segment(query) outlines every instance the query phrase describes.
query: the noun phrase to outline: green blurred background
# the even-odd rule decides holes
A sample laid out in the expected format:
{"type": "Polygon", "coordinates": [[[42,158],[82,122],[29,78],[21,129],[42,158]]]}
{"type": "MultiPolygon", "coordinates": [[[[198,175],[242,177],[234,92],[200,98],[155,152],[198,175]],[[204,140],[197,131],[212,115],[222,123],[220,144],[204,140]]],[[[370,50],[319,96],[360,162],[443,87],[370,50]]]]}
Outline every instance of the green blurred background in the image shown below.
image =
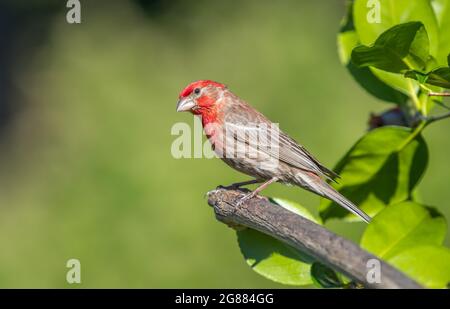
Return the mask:
{"type": "MultiPolygon", "coordinates": [[[[332,167],[366,129],[369,112],[381,112],[390,106],[373,98],[358,86],[339,62],[335,43],[340,21],[345,12],[344,1],[271,1],[267,0],[167,1],[82,1],[82,24],[66,23],[65,1],[3,1],[0,5],[0,30],[2,41],[0,53],[0,287],[73,287],[66,282],[66,261],[72,257],[81,260],[82,284],[74,287],[207,287],[238,288],[283,287],[259,276],[248,267],[240,254],[234,231],[215,220],[212,209],[206,205],[205,193],[219,185],[248,179],[216,159],[175,159],[171,156],[172,126],[181,121],[193,124],[192,115],[174,112],[178,94],[189,82],[200,79],[213,79],[227,84],[233,91],[256,107],[309,149],[326,165],[332,167]]],[[[419,189],[425,203],[436,206],[449,218],[449,181],[450,121],[428,127],[425,134],[430,148],[430,165],[419,189]]],[[[275,184],[264,193],[295,200],[317,213],[318,197],[299,189],[275,184]]],[[[341,235],[357,241],[364,224],[331,222],[326,225],[341,235]]]]}

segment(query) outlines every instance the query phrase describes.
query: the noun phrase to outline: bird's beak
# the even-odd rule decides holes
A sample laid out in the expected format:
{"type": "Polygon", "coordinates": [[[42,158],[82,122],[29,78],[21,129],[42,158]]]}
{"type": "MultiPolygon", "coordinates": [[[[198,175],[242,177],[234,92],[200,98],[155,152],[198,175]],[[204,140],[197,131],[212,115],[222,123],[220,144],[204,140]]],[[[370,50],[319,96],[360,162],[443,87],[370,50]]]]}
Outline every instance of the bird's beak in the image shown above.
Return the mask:
{"type": "Polygon", "coordinates": [[[183,99],[179,99],[176,109],[177,112],[189,111],[196,106],[195,102],[190,98],[181,98],[183,99]]]}

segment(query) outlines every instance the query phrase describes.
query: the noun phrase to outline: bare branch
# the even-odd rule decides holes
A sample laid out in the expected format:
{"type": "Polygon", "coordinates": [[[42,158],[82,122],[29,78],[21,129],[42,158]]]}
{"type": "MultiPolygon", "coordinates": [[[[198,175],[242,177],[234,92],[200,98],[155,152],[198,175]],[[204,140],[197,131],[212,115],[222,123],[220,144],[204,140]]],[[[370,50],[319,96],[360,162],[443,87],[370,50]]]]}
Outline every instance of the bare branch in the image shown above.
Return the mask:
{"type": "Polygon", "coordinates": [[[448,118],[450,118],[450,111],[449,113],[441,114],[443,115],[434,116],[430,116],[425,118],[428,124],[436,121],[448,118]]]}
{"type": "Polygon", "coordinates": [[[428,93],[428,96],[443,96],[445,97],[450,96],[450,93],[441,93],[432,92],[428,93]]]}
{"type": "Polygon", "coordinates": [[[357,245],[331,232],[325,228],[279,206],[269,202],[266,198],[256,197],[244,202],[239,207],[235,207],[237,201],[244,196],[244,191],[218,189],[208,193],[208,203],[213,207],[218,220],[232,226],[248,227],[259,231],[277,239],[299,250],[308,254],[322,263],[344,274],[354,280],[369,288],[422,288],[421,286],[402,273],[361,248],[357,245]],[[381,270],[381,283],[371,283],[366,280],[368,269],[367,262],[372,259],[380,260],[381,270]]]}

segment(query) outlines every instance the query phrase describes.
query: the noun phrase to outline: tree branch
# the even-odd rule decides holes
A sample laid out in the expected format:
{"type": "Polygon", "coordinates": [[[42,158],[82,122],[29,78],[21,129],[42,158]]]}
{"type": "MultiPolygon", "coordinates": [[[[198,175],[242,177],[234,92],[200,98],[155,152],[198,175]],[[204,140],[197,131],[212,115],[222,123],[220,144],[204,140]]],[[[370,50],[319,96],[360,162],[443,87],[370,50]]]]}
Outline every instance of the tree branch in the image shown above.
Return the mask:
{"type": "Polygon", "coordinates": [[[357,245],[302,217],[279,206],[269,202],[266,198],[258,196],[243,203],[240,207],[235,207],[236,202],[246,193],[241,190],[235,190],[217,189],[208,193],[208,204],[213,207],[218,220],[231,226],[241,226],[251,228],[259,231],[277,239],[299,250],[308,254],[322,263],[342,273],[369,288],[422,288],[421,286],[396,269],[361,248],[357,245]],[[368,271],[367,262],[371,259],[377,259],[381,266],[381,283],[370,283],[365,279],[368,271]]]}
{"type": "Polygon", "coordinates": [[[430,92],[429,94],[428,92],[428,96],[441,96],[446,97],[450,96],[450,93],[445,93],[447,92],[441,93],[430,92]]]}
{"type": "Polygon", "coordinates": [[[448,118],[450,118],[450,112],[442,115],[434,116],[430,116],[425,118],[428,124],[429,124],[436,121],[442,120],[448,118]]]}

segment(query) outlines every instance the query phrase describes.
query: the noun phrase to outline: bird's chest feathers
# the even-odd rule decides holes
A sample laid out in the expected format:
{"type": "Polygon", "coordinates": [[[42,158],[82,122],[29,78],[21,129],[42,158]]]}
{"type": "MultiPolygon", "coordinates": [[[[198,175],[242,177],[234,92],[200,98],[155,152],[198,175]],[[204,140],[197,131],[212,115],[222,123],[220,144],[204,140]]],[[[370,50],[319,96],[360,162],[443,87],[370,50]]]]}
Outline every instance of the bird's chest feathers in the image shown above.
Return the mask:
{"type": "Polygon", "coordinates": [[[202,118],[203,128],[204,133],[210,143],[213,150],[220,156],[226,147],[226,142],[224,129],[224,125],[220,121],[215,118],[202,118]]]}
{"type": "Polygon", "coordinates": [[[216,121],[205,121],[202,117],[203,129],[205,134],[211,144],[212,148],[215,150],[216,146],[217,147],[221,148],[223,143],[222,142],[223,139],[222,134],[223,133],[222,126],[216,121]]]}
{"type": "Polygon", "coordinates": [[[198,99],[198,104],[200,107],[198,114],[201,118],[202,123],[205,135],[206,135],[213,149],[217,152],[222,150],[224,146],[224,125],[223,121],[225,113],[224,107],[225,103],[223,97],[211,97],[205,96],[198,99]]]}
{"type": "MultiPolygon", "coordinates": [[[[201,115],[201,119],[203,127],[206,130],[207,127],[211,127],[216,126],[217,120],[217,113],[214,111],[210,111],[206,112],[201,115]]],[[[206,134],[206,131],[205,132],[206,134]]]]}
{"type": "Polygon", "coordinates": [[[218,137],[221,132],[223,127],[220,120],[221,114],[215,109],[204,109],[200,115],[202,124],[204,131],[205,134],[212,144],[213,144],[218,137]]]}

